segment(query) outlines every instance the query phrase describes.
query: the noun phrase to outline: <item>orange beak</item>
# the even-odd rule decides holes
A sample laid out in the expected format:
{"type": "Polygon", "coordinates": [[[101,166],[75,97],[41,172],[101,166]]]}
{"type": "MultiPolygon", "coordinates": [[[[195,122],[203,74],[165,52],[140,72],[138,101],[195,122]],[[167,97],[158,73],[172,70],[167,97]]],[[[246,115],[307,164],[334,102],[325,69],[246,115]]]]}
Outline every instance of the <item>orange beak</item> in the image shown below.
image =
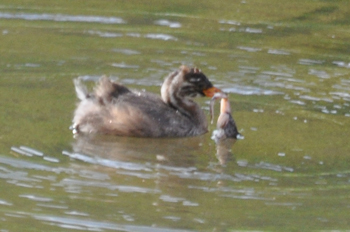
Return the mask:
{"type": "Polygon", "coordinates": [[[215,87],[212,87],[205,90],[203,90],[204,95],[208,97],[213,97],[215,93],[222,92],[221,90],[215,87]]]}

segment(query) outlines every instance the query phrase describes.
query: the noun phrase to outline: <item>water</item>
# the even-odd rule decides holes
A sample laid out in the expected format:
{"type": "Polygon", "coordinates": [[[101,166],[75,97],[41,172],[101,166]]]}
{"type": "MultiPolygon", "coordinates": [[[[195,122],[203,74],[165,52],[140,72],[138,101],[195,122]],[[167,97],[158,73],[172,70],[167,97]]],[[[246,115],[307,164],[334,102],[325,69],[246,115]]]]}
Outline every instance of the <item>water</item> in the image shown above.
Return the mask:
{"type": "MultiPolygon", "coordinates": [[[[348,13],[347,1],[330,2],[324,1],[283,2],[272,0],[256,3],[249,1],[208,1],[199,7],[197,2],[174,2],[168,5],[160,4],[156,1],[146,3],[89,1],[84,3],[67,1],[56,2],[11,0],[0,3],[0,99],[0,185],[0,231],[194,231],[344,231],[349,230],[350,148],[348,141],[349,134],[350,100],[348,13]],[[96,136],[74,138],[69,129],[76,100],[72,80],[80,75],[90,87],[103,73],[131,87],[158,93],[164,77],[182,64],[193,65],[201,69],[215,85],[229,92],[233,116],[244,139],[215,145],[210,133],[195,138],[175,139],[149,139],[96,136]]],[[[209,115],[209,99],[197,99],[206,111],[209,115]]]]}

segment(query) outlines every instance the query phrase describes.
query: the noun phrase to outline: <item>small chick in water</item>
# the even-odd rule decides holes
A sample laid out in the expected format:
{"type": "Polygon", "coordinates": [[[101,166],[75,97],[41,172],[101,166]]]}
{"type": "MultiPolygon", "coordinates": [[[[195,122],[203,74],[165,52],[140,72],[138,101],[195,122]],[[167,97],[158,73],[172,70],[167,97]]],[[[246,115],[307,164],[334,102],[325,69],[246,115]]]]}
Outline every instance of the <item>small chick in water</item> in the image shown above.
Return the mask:
{"type": "Polygon", "coordinates": [[[231,114],[231,109],[227,94],[222,92],[219,92],[214,95],[210,103],[210,107],[211,123],[213,123],[214,107],[215,101],[220,98],[221,98],[220,109],[220,114],[217,121],[217,130],[214,131],[212,137],[215,141],[219,141],[224,140],[228,138],[238,139],[244,137],[239,134],[239,133],[237,129],[236,124],[231,114]]]}

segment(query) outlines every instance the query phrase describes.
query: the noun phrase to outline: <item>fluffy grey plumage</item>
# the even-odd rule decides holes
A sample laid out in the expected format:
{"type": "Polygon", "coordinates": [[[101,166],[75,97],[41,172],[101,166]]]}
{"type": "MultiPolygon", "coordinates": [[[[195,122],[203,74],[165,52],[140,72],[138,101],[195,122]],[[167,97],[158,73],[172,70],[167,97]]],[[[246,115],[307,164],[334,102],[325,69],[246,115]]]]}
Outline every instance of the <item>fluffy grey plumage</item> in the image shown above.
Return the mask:
{"type": "Polygon", "coordinates": [[[125,136],[150,137],[179,137],[200,135],[207,132],[207,124],[205,115],[197,103],[192,100],[192,97],[199,95],[206,95],[211,97],[214,91],[220,91],[214,88],[210,82],[203,73],[196,69],[192,69],[182,66],[179,70],[172,73],[166,78],[161,89],[161,97],[154,94],[141,91],[132,91],[120,84],[113,82],[107,77],[101,78],[93,93],[89,93],[86,88],[79,79],[75,79],[74,82],[77,95],[80,101],[75,111],[73,122],[73,132],[78,133],[98,133],[125,136]]]}

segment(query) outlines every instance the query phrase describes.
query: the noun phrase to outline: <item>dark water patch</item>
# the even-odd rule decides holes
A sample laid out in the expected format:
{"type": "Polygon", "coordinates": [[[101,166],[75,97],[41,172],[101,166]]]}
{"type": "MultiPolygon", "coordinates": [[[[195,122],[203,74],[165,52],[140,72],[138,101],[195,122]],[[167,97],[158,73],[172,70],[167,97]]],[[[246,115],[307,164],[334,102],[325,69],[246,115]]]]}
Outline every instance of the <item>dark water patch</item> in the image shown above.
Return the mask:
{"type": "Polygon", "coordinates": [[[317,8],[311,11],[304,13],[304,14],[299,16],[295,18],[295,20],[299,20],[303,21],[308,20],[314,20],[321,15],[330,14],[338,10],[338,6],[332,5],[328,5],[330,6],[325,6],[317,8]]]}

